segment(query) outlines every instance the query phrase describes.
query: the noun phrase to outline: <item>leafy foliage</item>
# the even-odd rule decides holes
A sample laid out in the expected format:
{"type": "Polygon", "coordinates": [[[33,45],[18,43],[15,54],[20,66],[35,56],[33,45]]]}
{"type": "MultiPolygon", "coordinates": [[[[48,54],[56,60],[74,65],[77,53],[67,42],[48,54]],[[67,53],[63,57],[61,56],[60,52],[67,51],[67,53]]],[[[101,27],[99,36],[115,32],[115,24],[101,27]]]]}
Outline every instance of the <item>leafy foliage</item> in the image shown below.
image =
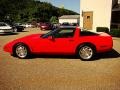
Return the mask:
{"type": "Polygon", "coordinates": [[[114,37],[120,37],[120,29],[111,29],[110,32],[110,34],[114,37]]]}
{"type": "Polygon", "coordinates": [[[53,16],[58,17],[62,15],[77,14],[77,13],[63,8],[59,8],[54,6],[51,4],[46,2],[42,2],[33,0],[0,0],[0,21],[13,22],[32,22],[30,21],[34,20],[42,22],[44,22],[42,21],[47,22],[51,20],[49,19],[53,16]]]}
{"type": "Polygon", "coordinates": [[[52,16],[50,20],[51,23],[53,24],[58,23],[57,17],[56,16],[52,16]]]}

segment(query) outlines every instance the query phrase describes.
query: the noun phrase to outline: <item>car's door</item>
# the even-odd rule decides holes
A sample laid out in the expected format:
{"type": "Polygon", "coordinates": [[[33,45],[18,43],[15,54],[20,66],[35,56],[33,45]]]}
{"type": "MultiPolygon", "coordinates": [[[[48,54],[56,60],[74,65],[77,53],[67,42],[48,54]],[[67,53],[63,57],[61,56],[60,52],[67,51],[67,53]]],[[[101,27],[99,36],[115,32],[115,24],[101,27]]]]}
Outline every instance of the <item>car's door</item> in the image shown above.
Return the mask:
{"type": "Polygon", "coordinates": [[[73,50],[74,46],[74,41],[75,43],[74,36],[74,31],[76,31],[72,28],[73,29],[69,29],[65,28],[67,29],[62,29],[57,33],[55,33],[54,38],[54,47],[53,48],[55,53],[60,53],[64,54],[65,53],[73,53],[74,49],[73,50]]]}
{"type": "Polygon", "coordinates": [[[32,41],[31,41],[33,45],[32,44],[33,49],[32,47],[34,53],[54,53],[55,51],[54,46],[55,48],[55,39],[52,38],[53,33],[58,32],[55,30],[53,31],[51,31],[43,35],[41,35],[38,37],[34,39],[36,40],[32,41]]]}

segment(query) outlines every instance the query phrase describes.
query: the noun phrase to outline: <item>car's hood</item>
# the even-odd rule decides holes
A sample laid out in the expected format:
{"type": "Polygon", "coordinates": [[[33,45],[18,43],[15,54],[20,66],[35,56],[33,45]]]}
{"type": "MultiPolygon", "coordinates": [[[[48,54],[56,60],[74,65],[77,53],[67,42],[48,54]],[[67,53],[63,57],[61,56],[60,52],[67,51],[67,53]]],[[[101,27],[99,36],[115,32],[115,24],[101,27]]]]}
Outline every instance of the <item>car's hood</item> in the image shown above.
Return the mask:
{"type": "Polygon", "coordinates": [[[42,38],[40,36],[43,34],[33,34],[31,35],[30,35],[17,39],[19,41],[30,41],[38,38],[42,38]]]}
{"type": "Polygon", "coordinates": [[[12,27],[8,26],[0,26],[0,29],[12,29],[12,27]]]}
{"type": "Polygon", "coordinates": [[[31,35],[25,36],[21,38],[16,39],[10,42],[10,43],[14,44],[19,42],[23,43],[21,42],[26,43],[32,41],[38,38],[42,38],[40,36],[43,34],[33,34],[31,35]]]}

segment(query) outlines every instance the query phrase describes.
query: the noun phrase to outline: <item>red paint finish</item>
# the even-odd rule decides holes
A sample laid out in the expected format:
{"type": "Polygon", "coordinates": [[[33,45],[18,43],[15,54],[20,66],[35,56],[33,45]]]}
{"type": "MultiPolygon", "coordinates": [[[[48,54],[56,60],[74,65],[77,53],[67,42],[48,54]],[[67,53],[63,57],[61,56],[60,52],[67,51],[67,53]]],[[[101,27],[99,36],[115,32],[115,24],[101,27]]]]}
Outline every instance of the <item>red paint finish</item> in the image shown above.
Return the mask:
{"type": "Polygon", "coordinates": [[[74,33],[72,37],[64,37],[60,38],[62,37],[56,38],[57,37],[52,38],[52,36],[44,37],[46,38],[41,37],[41,35],[39,34],[30,35],[13,41],[9,43],[4,46],[4,51],[9,52],[11,55],[13,52],[14,46],[19,43],[23,43],[28,46],[31,52],[31,53],[36,54],[64,54],[62,55],[67,54],[76,54],[76,50],[78,46],[83,45],[81,44],[89,43],[95,46],[96,50],[96,52],[104,52],[108,51],[112,49],[113,45],[112,37],[109,35],[105,33],[100,33],[96,35],[82,35],[81,30],[79,28],[75,28],[74,33]]]}

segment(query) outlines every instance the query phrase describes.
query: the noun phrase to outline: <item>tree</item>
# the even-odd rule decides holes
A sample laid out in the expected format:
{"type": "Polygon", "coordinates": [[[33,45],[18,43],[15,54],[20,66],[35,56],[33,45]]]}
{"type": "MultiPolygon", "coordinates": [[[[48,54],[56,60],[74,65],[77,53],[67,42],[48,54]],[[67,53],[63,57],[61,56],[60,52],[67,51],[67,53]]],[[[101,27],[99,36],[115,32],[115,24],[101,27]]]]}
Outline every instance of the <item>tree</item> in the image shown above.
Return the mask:
{"type": "Polygon", "coordinates": [[[50,20],[50,21],[52,24],[57,23],[58,23],[58,20],[56,16],[52,16],[50,20]]]}
{"type": "Polygon", "coordinates": [[[44,2],[39,1],[41,0],[0,0],[0,21],[4,21],[17,22],[29,22],[33,20],[33,19],[38,20],[42,22],[47,22],[51,20],[49,19],[53,16],[57,17],[67,14],[67,15],[70,14],[78,14],[74,12],[66,9],[62,9],[54,6],[50,3],[44,2]]]}

